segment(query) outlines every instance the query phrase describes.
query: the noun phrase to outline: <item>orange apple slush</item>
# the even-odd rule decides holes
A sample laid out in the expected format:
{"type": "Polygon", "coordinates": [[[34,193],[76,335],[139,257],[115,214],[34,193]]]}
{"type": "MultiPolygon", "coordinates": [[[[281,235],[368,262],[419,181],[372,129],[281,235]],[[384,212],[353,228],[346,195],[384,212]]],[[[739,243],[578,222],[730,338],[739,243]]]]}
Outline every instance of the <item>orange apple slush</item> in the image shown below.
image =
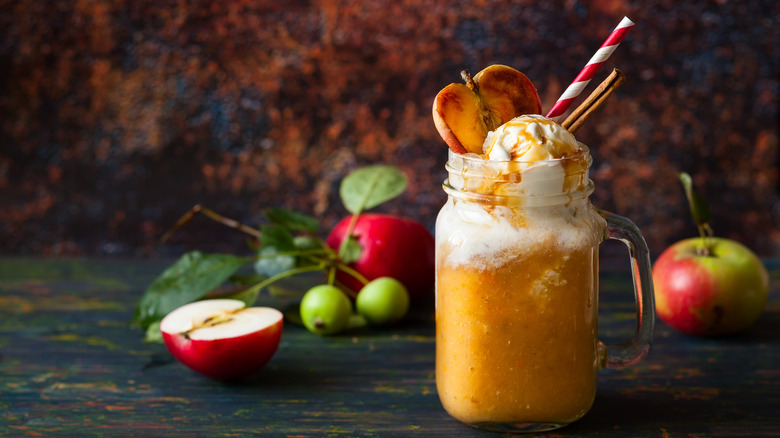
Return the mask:
{"type": "Polygon", "coordinates": [[[436,380],[441,402],[450,415],[469,425],[504,425],[508,429],[542,430],[558,427],[580,419],[590,408],[594,400],[598,367],[597,310],[598,246],[605,236],[606,222],[591,206],[588,197],[594,188],[587,175],[591,160],[588,149],[556,123],[541,116],[524,115],[511,120],[488,135],[482,155],[450,153],[447,168],[450,176],[443,186],[449,197],[436,220],[436,380]]]}
{"type": "MultiPolygon", "coordinates": [[[[454,417],[465,423],[550,423],[567,424],[578,419],[588,411],[594,399],[596,384],[596,302],[593,273],[597,271],[595,249],[583,248],[577,251],[564,251],[554,248],[529,251],[502,266],[501,270],[493,271],[443,265],[439,271],[439,288],[443,291],[437,301],[437,382],[440,398],[446,410],[454,417]]],[[[442,249],[445,259],[448,248],[443,245],[442,249]]]]}

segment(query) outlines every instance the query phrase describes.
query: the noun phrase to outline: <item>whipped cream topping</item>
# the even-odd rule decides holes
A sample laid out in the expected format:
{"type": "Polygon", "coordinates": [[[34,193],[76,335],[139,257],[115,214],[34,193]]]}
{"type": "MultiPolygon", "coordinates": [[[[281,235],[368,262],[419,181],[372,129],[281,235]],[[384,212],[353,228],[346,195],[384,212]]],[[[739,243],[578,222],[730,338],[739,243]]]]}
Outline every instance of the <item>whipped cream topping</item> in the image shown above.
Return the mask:
{"type": "Polygon", "coordinates": [[[488,159],[498,161],[537,161],[557,159],[578,154],[580,150],[578,143],[572,134],[560,125],[552,120],[543,116],[530,114],[517,117],[507,122],[488,134],[483,145],[483,153],[488,159]]]}

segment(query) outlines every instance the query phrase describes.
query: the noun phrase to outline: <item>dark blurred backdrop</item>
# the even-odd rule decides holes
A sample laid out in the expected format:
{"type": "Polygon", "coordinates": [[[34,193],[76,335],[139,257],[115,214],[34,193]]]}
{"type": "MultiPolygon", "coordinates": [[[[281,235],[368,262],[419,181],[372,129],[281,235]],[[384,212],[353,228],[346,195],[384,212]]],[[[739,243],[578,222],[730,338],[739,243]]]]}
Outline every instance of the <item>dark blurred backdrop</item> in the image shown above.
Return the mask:
{"type": "Polygon", "coordinates": [[[411,180],[408,192],[379,210],[414,217],[432,229],[436,213],[445,199],[442,188],[447,148],[434,129],[430,113],[433,96],[468,67],[473,73],[494,62],[514,66],[533,79],[547,111],[625,14],[638,23],[583,94],[589,93],[615,66],[623,70],[629,80],[577,134],[594,152],[595,205],[632,218],[644,231],[654,256],[673,241],[696,234],[675,171],[688,170],[713,211],[715,233],[741,241],[763,256],[780,256],[780,222],[778,126],[779,1],[573,0],[534,1],[216,0],[188,1],[134,0],[24,1],[2,0],[0,22],[0,254],[168,257],[192,249],[237,252],[245,248],[244,235],[199,218],[178,233],[170,243],[159,246],[156,239],[196,202],[248,224],[261,223],[265,207],[293,208],[320,218],[326,229],[346,214],[338,198],[338,181],[351,170],[365,164],[388,163],[399,166],[411,180]]]}

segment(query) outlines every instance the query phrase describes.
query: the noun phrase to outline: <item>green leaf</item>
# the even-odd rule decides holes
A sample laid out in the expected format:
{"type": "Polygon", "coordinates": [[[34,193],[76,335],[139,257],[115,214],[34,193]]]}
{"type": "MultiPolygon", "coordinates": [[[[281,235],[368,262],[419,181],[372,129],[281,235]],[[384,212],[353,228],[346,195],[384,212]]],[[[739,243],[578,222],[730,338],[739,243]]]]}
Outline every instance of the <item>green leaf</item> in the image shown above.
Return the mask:
{"type": "Polygon", "coordinates": [[[366,167],[353,171],[342,180],[340,187],[340,195],[345,208],[352,213],[356,214],[374,207],[399,195],[407,188],[407,177],[395,167],[388,165],[376,165],[366,167]]]}
{"type": "Polygon", "coordinates": [[[296,258],[295,256],[283,254],[277,255],[281,252],[275,246],[263,246],[258,253],[258,258],[254,265],[255,272],[261,276],[266,277],[272,277],[288,270],[295,268],[296,264],[296,258]]]}
{"type": "Polygon", "coordinates": [[[267,277],[271,277],[294,268],[296,263],[296,259],[293,255],[285,254],[278,255],[276,254],[290,252],[296,250],[296,246],[292,235],[288,229],[281,225],[271,225],[261,227],[261,247],[258,253],[258,258],[254,265],[255,271],[259,275],[267,277]]]}
{"type": "Polygon", "coordinates": [[[291,232],[284,226],[276,224],[261,227],[261,239],[260,237],[261,248],[266,247],[272,247],[281,252],[291,251],[296,249],[295,243],[291,232]]]}
{"type": "Polygon", "coordinates": [[[144,341],[152,343],[163,343],[163,339],[162,334],[160,328],[160,321],[156,321],[149,325],[146,331],[144,341]]]}
{"type": "Polygon", "coordinates": [[[315,237],[307,236],[296,236],[294,239],[294,243],[295,247],[299,250],[313,250],[320,249],[322,245],[320,245],[315,237]]]}
{"type": "Polygon", "coordinates": [[[357,240],[354,235],[349,235],[342,243],[343,248],[340,248],[340,258],[343,263],[348,264],[355,262],[359,259],[362,253],[362,248],[357,240]]]}
{"type": "Polygon", "coordinates": [[[696,225],[700,227],[706,225],[711,219],[712,215],[706,203],[696,192],[693,187],[692,178],[688,173],[682,172],[679,177],[683,185],[686,196],[693,219],[696,225]]]}
{"type": "Polygon", "coordinates": [[[185,254],[175,263],[158,276],[146,290],[135,313],[134,322],[139,324],[146,329],[154,322],[160,320],[170,312],[183,305],[197,300],[223,283],[245,263],[248,259],[226,254],[207,254],[196,251],[185,254]]]}
{"type": "Polygon", "coordinates": [[[279,225],[291,231],[302,231],[315,232],[319,229],[319,224],[317,220],[309,216],[295,211],[277,208],[271,208],[266,211],[266,215],[272,223],[279,225]]]}

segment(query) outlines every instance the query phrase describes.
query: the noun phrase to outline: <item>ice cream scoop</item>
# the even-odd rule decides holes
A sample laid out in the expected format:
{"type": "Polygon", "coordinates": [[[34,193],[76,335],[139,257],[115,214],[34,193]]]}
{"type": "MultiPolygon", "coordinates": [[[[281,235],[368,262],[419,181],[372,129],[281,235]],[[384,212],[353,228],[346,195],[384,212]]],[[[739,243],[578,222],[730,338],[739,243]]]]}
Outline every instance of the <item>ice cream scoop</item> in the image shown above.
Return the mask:
{"type": "Polygon", "coordinates": [[[560,125],[552,120],[543,116],[529,114],[515,117],[488,134],[483,145],[484,156],[491,160],[500,161],[518,161],[529,162],[558,159],[579,154],[581,149],[573,135],[560,125]]]}

